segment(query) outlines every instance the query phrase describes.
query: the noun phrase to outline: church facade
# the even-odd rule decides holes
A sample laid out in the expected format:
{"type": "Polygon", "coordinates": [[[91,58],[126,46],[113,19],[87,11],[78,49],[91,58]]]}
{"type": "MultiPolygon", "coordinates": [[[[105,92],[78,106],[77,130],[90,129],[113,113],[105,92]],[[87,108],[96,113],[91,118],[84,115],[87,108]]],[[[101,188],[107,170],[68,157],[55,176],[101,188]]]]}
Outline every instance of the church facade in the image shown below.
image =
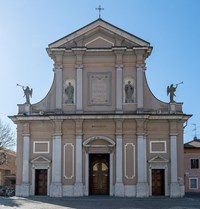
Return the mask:
{"type": "Polygon", "coordinates": [[[185,189],[184,184],[183,151],[183,126],[190,116],[182,113],[182,103],[171,102],[167,103],[158,100],[152,93],[148,86],[145,74],[146,68],[145,61],[152,52],[152,46],[147,42],[99,18],[95,21],[76,31],[50,44],[47,49],[47,53],[54,62],[54,80],[49,92],[43,100],[35,104],[30,104],[28,97],[25,104],[20,104],[18,114],[10,117],[17,126],[17,163],[16,196],[47,195],[52,197],[71,196],[106,195],[124,197],[146,197],[158,195],[177,197],[184,196],[185,189]]]}

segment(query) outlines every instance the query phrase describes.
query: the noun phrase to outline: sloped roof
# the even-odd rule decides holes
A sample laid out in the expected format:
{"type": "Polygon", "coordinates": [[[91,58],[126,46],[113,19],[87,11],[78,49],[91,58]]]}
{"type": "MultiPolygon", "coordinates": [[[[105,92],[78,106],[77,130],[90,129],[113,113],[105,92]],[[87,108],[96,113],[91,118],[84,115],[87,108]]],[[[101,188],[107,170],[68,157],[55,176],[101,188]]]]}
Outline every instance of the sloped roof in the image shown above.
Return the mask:
{"type": "Polygon", "coordinates": [[[99,27],[100,27],[115,34],[124,38],[125,39],[135,43],[140,46],[143,47],[150,47],[150,43],[136,36],[109,23],[100,18],[96,20],[85,26],[70,34],[48,45],[50,46],[47,47],[52,48],[56,48],[60,47],[64,44],[80,36],[84,35],[84,34],[93,30],[99,27]]]}
{"type": "Polygon", "coordinates": [[[200,150],[200,139],[194,138],[196,139],[194,139],[191,141],[184,144],[184,148],[199,148],[200,150]]]}

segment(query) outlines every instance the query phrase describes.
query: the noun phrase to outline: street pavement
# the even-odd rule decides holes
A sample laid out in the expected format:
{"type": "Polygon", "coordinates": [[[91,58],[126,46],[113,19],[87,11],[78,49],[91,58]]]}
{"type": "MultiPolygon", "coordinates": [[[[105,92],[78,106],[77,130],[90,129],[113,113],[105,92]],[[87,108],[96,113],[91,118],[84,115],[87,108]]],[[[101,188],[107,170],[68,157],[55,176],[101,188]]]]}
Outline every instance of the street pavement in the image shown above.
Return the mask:
{"type": "Polygon", "coordinates": [[[54,198],[43,196],[36,196],[28,198],[16,197],[9,197],[11,198],[4,197],[0,197],[0,209],[59,209],[63,208],[70,209],[200,209],[200,195],[187,195],[186,197],[182,198],[157,197],[147,198],[121,198],[106,196],[101,196],[75,197],[71,198],[67,197],[58,198],[54,198]]]}

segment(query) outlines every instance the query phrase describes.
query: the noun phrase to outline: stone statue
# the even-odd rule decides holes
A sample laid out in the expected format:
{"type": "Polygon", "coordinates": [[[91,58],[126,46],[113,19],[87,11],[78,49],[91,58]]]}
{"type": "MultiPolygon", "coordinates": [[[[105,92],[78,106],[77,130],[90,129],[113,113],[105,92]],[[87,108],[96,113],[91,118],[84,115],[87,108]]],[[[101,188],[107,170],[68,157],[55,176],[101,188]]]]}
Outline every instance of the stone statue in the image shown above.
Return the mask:
{"type": "Polygon", "coordinates": [[[32,97],[33,90],[28,87],[30,86],[26,86],[26,89],[24,86],[17,84],[17,86],[21,86],[24,92],[24,96],[26,99],[26,104],[30,104],[30,97],[32,97]]]}
{"type": "Polygon", "coordinates": [[[69,82],[67,87],[65,88],[65,92],[67,96],[67,98],[66,103],[70,104],[74,104],[74,88],[71,84],[71,82],[69,82]]]}
{"type": "Polygon", "coordinates": [[[175,102],[174,99],[175,96],[176,98],[175,92],[179,84],[183,84],[183,82],[180,83],[176,84],[175,83],[175,87],[172,83],[171,85],[167,87],[167,96],[168,94],[170,98],[170,102],[172,103],[175,102]]]}
{"type": "Polygon", "coordinates": [[[128,84],[125,85],[125,103],[133,103],[134,102],[133,99],[134,88],[132,84],[131,85],[131,81],[128,81],[128,84]]]}

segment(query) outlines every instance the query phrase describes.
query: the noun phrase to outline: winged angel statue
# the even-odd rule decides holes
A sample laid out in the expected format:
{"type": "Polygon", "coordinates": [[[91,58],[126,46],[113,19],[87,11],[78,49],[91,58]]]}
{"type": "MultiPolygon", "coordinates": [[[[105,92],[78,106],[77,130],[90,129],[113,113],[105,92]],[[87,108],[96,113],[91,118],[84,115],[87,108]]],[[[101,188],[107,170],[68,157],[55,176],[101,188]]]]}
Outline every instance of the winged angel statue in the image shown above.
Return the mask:
{"type": "Polygon", "coordinates": [[[26,103],[29,104],[30,104],[30,97],[32,97],[33,91],[33,89],[28,86],[25,87],[21,85],[17,84],[17,86],[21,86],[24,92],[24,96],[26,99],[26,103]]]}
{"type": "Polygon", "coordinates": [[[175,92],[179,84],[183,84],[183,82],[180,83],[176,84],[175,83],[175,87],[172,83],[171,85],[167,87],[167,96],[168,94],[170,98],[170,102],[172,103],[175,102],[174,99],[175,96],[176,98],[175,92]]]}

